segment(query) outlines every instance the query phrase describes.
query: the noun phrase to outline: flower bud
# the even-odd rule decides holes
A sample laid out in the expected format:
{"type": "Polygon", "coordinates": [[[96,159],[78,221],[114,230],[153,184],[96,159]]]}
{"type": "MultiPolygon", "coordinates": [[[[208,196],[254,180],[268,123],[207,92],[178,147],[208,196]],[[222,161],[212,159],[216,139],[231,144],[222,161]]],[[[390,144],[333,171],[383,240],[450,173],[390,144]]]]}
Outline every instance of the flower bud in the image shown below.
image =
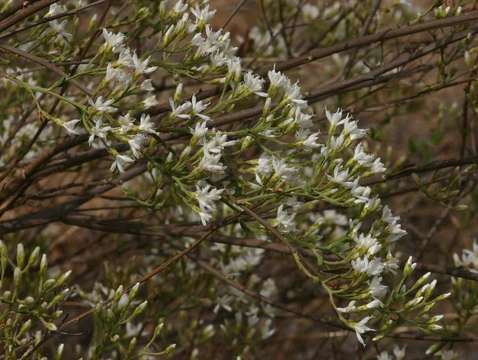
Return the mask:
{"type": "Polygon", "coordinates": [[[22,273],[20,268],[19,267],[15,267],[14,272],[14,286],[17,290],[19,287],[19,286],[21,279],[22,273]]]}
{"type": "Polygon", "coordinates": [[[129,303],[128,295],[126,294],[122,294],[122,295],[118,301],[117,304],[119,310],[123,310],[129,303]]]}
{"type": "Polygon", "coordinates": [[[19,243],[17,246],[16,262],[18,267],[21,269],[23,268],[25,260],[25,253],[24,248],[22,243],[19,243]]]}
{"type": "Polygon", "coordinates": [[[7,249],[4,243],[0,239],[0,272],[3,276],[4,271],[5,271],[8,260],[8,254],[7,249]]]}
{"type": "Polygon", "coordinates": [[[40,247],[37,246],[30,255],[27,266],[35,266],[39,258],[40,251],[40,247]]]}
{"type": "Polygon", "coordinates": [[[73,272],[70,270],[60,276],[57,280],[56,282],[56,286],[62,286],[71,274],[73,272]]]}
{"type": "Polygon", "coordinates": [[[403,272],[404,276],[407,277],[411,275],[411,274],[414,270],[417,264],[412,262],[412,257],[410,256],[407,261],[404,267],[403,272]]]}
{"type": "Polygon", "coordinates": [[[137,306],[134,311],[131,317],[132,318],[133,318],[143,313],[146,308],[148,304],[148,301],[144,301],[144,302],[137,306]]]}
{"type": "Polygon", "coordinates": [[[44,276],[46,273],[48,266],[48,264],[46,254],[43,254],[41,258],[40,264],[40,268],[39,270],[41,275],[44,276]]]}
{"type": "Polygon", "coordinates": [[[128,295],[128,300],[131,301],[135,298],[139,290],[140,284],[138,281],[131,289],[128,295]]]}
{"type": "Polygon", "coordinates": [[[29,319],[23,323],[17,335],[18,339],[19,338],[24,334],[30,329],[32,324],[32,320],[30,319],[29,319]]]}
{"type": "Polygon", "coordinates": [[[56,360],[60,360],[61,359],[64,348],[64,344],[63,343],[59,345],[55,353],[54,359],[56,360]]]}

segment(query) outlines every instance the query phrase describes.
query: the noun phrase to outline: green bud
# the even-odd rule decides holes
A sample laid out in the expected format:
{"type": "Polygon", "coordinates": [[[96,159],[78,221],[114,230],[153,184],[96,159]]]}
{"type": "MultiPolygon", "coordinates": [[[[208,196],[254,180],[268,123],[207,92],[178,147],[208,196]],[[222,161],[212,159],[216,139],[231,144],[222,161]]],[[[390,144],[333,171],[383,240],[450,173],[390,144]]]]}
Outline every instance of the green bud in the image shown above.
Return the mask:
{"type": "Polygon", "coordinates": [[[108,320],[109,321],[113,321],[115,316],[114,317],[114,313],[109,307],[106,311],[106,317],[108,320]]]}
{"type": "Polygon", "coordinates": [[[17,335],[19,338],[23,335],[30,329],[32,324],[32,321],[33,320],[29,319],[23,323],[17,335]]]}
{"type": "Polygon", "coordinates": [[[55,285],[59,287],[60,286],[62,286],[71,274],[73,272],[70,270],[60,276],[57,280],[55,285]]]}
{"type": "Polygon", "coordinates": [[[241,143],[241,146],[240,151],[243,151],[249,147],[253,142],[254,141],[252,137],[250,136],[246,136],[241,143]]]}
{"type": "Polygon", "coordinates": [[[135,337],[133,337],[130,341],[129,345],[128,346],[128,353],[132,353],[136,346],[137,342],[137,338],[135,337]]]}
{"type": "Polygon", "coordinates": [[[48,290],[54,286],[56,281],[55,279],[49,279],[45,281],[43,288],[43,290],[48,290]]]}
{"type": "Polygon", "coordinates": [[[55,353],[54,359],[56,360],[60,360],[61,359],[64,348],[64,344],[63,343],[59,345],[55,353]]]}
{"type": "Polygon", "coordinates": [[[156,327],[153,334],[153,338],[155,338],[160,335],[161,332],[164,327],[164,323],[162,322],[160,322],[156,327]]]}
{"type": "Polygon", "coordinates": [[[41,318],[40,319],[40,320],[45,327],[50,331],[56,331],[58,329],[56,325],[52,322],[49,322],[41,318]]]}
{"type": "Polygon", "coordinates": [[[170,345],[165,349],[164,354],[168,354],[174,351],[176,347],[176,344],[172,344],[170,345]]]}
{"type": "Polygon", "coordinates": [[[113,298],[113,302],[117,303],[120,299],[124,292],[124,289],[122,285],[120,285],[116,290],[114,293],[113,298]]]}
{"type": "Polygon", "coordinates": [[[412,262],[412,257],[410,256],[407,261],[404,267],[403,271],[403,275],[406,277],[410,276],[411,274],[414,270],[416,266],[416,264],[412,262]]]}
{"type": "Polygon", "coordinates": [[[134,311],[131,317],[130,317],[131,319],[143,313],[145,310],[148,304],[148,301],[144,301],[144,302],[137,306],[134,311]]]}
{"type": "Polygon", "coordinates": [[[46,273],[48,266],[48,264],[46,254],[43,254],[41,258],[40,264],[40,268],[39,270],[41,275],[44,276],[46,273]]]}
{"type": "Polygon", "coordinates": [[[40,247],[37,246],[30,255],[27,266],[29,267],[31,266],[35,266],[39,258],[40,251],[40,247]]]}
{"type": "Polygon", "coordinates": [[[8,254],[7,249],[4,243],[0,239],[0,269],[2,277],[3,279],[3,275],[5,271],[8,260],[8,254]]]}
{"type": "Polygon", "coordinates": [[[2,298],[6,300],[10,300],[11,296],[12,296],[12,292],[7,290],[7,291],[4,292],[2,298]]]}
{"type": "Polygon", "coordinates": [[[51,308],[55,306],[59,303],[63,301],[65,297],[65,295],[63,292],[58,294],[49,302],[48,307],[49,308],[51,308]]]}
{"type": "Polygon", "coordinates": [[[425,354],[428,355],[434,354],[435,353],[441,348],[442,344],[434,344],[427,349],[425,354]]]}
{"type": "Polygon", "coordinates": [[[128,300],[131,301],[135,298],[138,292],[140,285],[140,284],[138,281],[131,289],[128,295],[128,300]]]}
{"type": "Polygon", "coordinates": [[[451,293],[449,292],[444,294],[443,294],[435,298],[434,301],[435,302],[441,301],[446,299],[450,297],[451,295],[451,293]]]}
{"type": "Polygon", "coordinates": [[[123,294],[122,295],[118,301],[117,304],[119,310],[123,310],[129,303],[129,300],[128,295],[124,294],[123,294]]]}
{"type": "Polygon", "coordinates": [[[21,269],[23,268],[25,259],[25,253],[24,248],[22,243],[19,243],[17,246],[16,262],[18,267],[21,269]]]}
{"type": "Polygon", "coordinates": [[[22,273],[21,269],[19,267],[15,267],[14,272],[14,285],[15,289],[17,289],[19,288],[20,280],[21,282],[22,273]]]}
{"type": "Polygon", "coordinates": [[[181,83],[179,83],[176,88],[174,96],[174,100],[175,102],[179,102],[181,99],[183,91],[183,84],[181,83]]]}

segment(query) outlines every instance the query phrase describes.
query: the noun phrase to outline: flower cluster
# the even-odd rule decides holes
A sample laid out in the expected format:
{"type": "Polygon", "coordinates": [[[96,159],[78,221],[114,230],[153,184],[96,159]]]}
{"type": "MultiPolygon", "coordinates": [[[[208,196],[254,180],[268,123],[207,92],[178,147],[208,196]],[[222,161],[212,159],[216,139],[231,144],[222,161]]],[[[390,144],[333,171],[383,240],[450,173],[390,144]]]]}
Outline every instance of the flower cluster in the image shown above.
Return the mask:
{"type": "MultiPolygon", "coordinates": [[[[143,277],[153,283],[147,294],[164,302],[178,314],[176,322],[188,325],[184,332],[168,329],[186,344],[180,353],[199,358],[201,343],[212,342],[218,333],[242,351],[235,353],[246,356],[250,345],[267,339],[276,332],[274,301],[281,290],[278,272],[263,269],[271,251],[279,252],[296,269],[293,275],[311,280],[308,285],[282,293],[327,297],[330,311],[341,322],[334,325],[349,330],[364,347],[370,333],[376,342],[404,325],[430,334],[441,334],[443,316],[430,313],[434,305],[451,294],[435,295],[436,281],[427,273],[418,277],[412,257],[403,264],[396,247],[407,232],[368,180],[382,177],[389,162],[373,154],[368,131],[345,109],[335,110],[311,103],[300,83],[271,65],[260,73],[242,59],[229,33],[209,24],[214,14],[207,1],[164,0],[159,2],[133,1],[134,14],[117,13],[120,20],[102,23],[84,49],[74,43],[78,36],[69,20],[56,19],[45,24],[44,32],[55,41],[55,49],[42,38],[27,44],[35,57],[44,56],[61,79],[51,84],[47,76],[35,76],[20,68],[6,70],[3,86],[8,92],[8,101],[22,101],[21,111],[6,112],[0,140],[1,149],[11,143],[17,117],[26,112],[20,140],[0,157],[0,167],[11,163],[22,146],[28,154],[22,159],[47,159],[39,178],[53,169],[69,170],[78,167],[87,178],[91,169],[99,169],[100,175],[89,178],[94,185],[76,183],[71,187],[84,189],[83,197],[54,209],[58,219],[102,231],[110,229],[149,239],[151,243],[132,242],[123,248],[148,249],[138,268],[154,275],[143,277]],[[102,200],[128,201],[122,208],[131,210],[117,227],[104,220],[91,225],[99,216],[82,217],[83,209],[69,217],[56,209],[74,209],[99,194],[102,200]],[[25,146],[33,139],[42,144],[57,144],[63,159],[54,150],[44,155],[38,145],[25,146]],[[71,58],[71,75],[51,64],[71,58]],[[121,184],[124,197],[103,193],[121,184]],[[185,309],[205,309],[207,316],[192,316],[185,309]],[[157,268],[158,258],[166,256],[164,277],[152,276],[163,272],[163,265],[157,268]],[[35,108],[44,123],[37,124],[29,115],[35,108]],[[92,54],[79,64],[74,61],[80,53],[92,54]],[[33,110],[28,108],[26,98],[35,100],[33,110]],[[189,243],[191,248],[175,253],[189,243]]],[[[91,291],[74,290],[79,303],[94,310],[94,319],[101,327],[86,352],[89,358],[100,358],[109,349],[120,357],[165,355],[173,349],[156,344],[163,325],[137,320],[146,310],[146,302],[139,300],[139,284],[126,289],[116,279],[107,285],[96,283],[91,291]]],[[[267,1],[273,26],[252,28],[249,35],[256,52],[267,57],[298,56],[300,49],[288,46],[288,34],[278,20],[285,9],[295,11],[304,22],[337,18],[337,5],[331,5],[326,13],[311,3],[289,0],[283,2],[267,1]]],[[[68,293],[62,286],[69,273],[47,280],[42,258],[39,266],[40,286],[37,292],[48,306],[30,314],[48,331],[54,331],[62,313],[47,304],[63,301],[68,293]],[[48,283],[60,296],[42,292],[48,283]]],[[[23,247],[17,248],[17,263],[11,270],[13,284],[18,287],[28,268],[37,266],[38,249],[25,261],[23,247]]],[[[36,301],[10,290],[1,296],[16,317],[36,301]]],[[[474,286],[458,292],[458,310],[470,315],[477,304],[474,286]]],[[[478,266],[478,246],[454,257],[456,265],[475,271],[478,266]]],[[[52,4],[44,15],[52,18],[81,7],[52,4]]],[[[392,355],[382,351],[377,359],[404,359],[406,349],[395,347],[392,355]]],[[[0,245],[2,281],[4,277],[6,252],[0,245]]],[[[15,325],[10,330],[22,336],[29,331],[15,325]]],[[[109,277],[120,277],[122,270],[106,271],[109,277]]],[[[134,283],[139,279],[129,273],[125,278],[134,283]]],[[[465,287],[455,280],[454,287],[465,287]]],[[[439,349],[444,359],[446,350],[439,349]]]]}

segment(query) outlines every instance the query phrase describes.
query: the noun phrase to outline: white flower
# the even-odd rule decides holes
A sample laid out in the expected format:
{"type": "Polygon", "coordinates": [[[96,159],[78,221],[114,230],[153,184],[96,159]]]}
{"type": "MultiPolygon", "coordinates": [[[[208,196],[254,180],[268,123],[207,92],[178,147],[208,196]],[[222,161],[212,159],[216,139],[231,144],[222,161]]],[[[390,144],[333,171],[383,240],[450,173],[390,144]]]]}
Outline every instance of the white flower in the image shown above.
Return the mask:
{"type": "Polygon", "coordinates": [[[65,40],[69,40],[73,37],[70,33],[65,30],[67,24],[68,24],[67,20],[60,21],[56,20],[53,20],[48,22],[48,24],[53,30],[55,32],[58,34],[57,39],[65,41],[65,40]]]}
{"type": "Polygon", "coordinates": [[[380,306],[383,306],[383,304],[379,299],[375,299],[370,302],[371,303],[366,304],[366,308],[368,309],[372,309],[376,308],[380,306]]]}
{"type": "Polygon", "coordinates": [[[287,77],[282,74],[283,73],[278,72],[273,69],[268,72],[268,76],[271,88],[272,87],[274,87],[281,88],[286,85],[287,85],[288,81],[287,77]]]}
{"type": "Polygon", "coordinates": [[[441,360],[455,360],[459,359],[458,355],[455,351],[451,350],[441,350],[439,354],[441,356],[441,360]]]}
{"type": "Polygon", "coordinates": [[[196,4],[196,5],[192,10],[191,8],[191,13],[193,14],[196,19],[196,24],[204,24],[208,22],[214,15],[216,12],[216,10],[209,10],[209,5],[207,5],[201,8],[200,6],[196,4]]]}
{"type": "Polygon", "coordinates": [[[392,234],[388,237],[390,241],[395,241],[406,235],[406,231],[402,229],[400,224],[399,223],[400,218],[397,216],[393,216],[391,210],[386,204],[383,208],[382,213],[382,219],[387,225],[386,229],[392,234]]]}
{"type": "Polygon", "coordinates": [[[154,87],[151,79],[147,79],[143,81],[140,87],[141,89],[145,91],[150,92],[154,91],[154,87]]]}
{"type": "Polygon", "coordinates": [[[261,154],[261,155],[258,160],[258,163],[255,169],[255,175],[257,183],[262,185],[261,175],[262,176],[269,176],[272,172],[273,171],[272,164],[272,158],[266,154],[261,154]]]}
{"type": "Polygon", "coordinates": [[[149,67],[148,66],[148,65],[150,61],[150,57],[146,58],[145,60],[141,60],[137,55],[136,53],[133,53],[131,60],[132,60],[132,64],[135,70],[136,75],[147,74],[149,74],[153,72],[157,69],[157,66],[149,67]]]}
{"type": "Polygon", "coordinates": [[[341,307],[336,308],[337,311],[343,313],[349,313],[357,310],[357,307],[355,306],[356,302],[357,301],[353,300],[349,302],[349,304],[345,307],[341,308],[341,307]]]}
{"type": "Polygon", "coordinates": [[[117,62],[117,64],[128,67],[132,67],[134,66],[133,57],[130,50],[131,49],[125,48],[120,51],[119,56],[117,62]]]}
{"type": "Polygon", "coordinates": [[[152,134],[158,135],[158,133],[154,130],[154,126],[149,115],[145,114],[141,114],[140,120],[140,124],[139,129],[140,130],[147,133],[152,134]]]}
{"type": "Polygon", "coordinates": [[[45,17],[50,17],[64,13],[68,10],[66,8],[64,5],[52,4],[51,6],[50,4],[49,10],[45,15],[45,17]]]}
{"type": "Polygon", "coordinates": [[[128,84],[131,80],[131,75],[119,68],[114,67],[111,63],[108,63],[106,72],[105,76],[105,80],[108,81],[115,81],[124,85],[128,84]]]}
{"type": "Polygon", "coordinates": [[[214,153],[221,153],[224,148],[227,147],[232,146],[238,143],[238,141],[236,140],[228,140],[227,138],[227,134],[217,131],[214,135],[214,137],[208,142],[209,150],[210,151],[214,153]]]}
{"type": "Polygon", "coordinates": [[[200,211],[199,215],[201,219],[202,224],[206,225],[212,217],[212,212],[214,212],[216,208],[215,202],[219,201],[224,190],[215,188],[208,184],[205,185],[200,184],[196,185],[196,190],[195,195],[199,205],[201,211],[200,211]]]}
{"type": "Polygon", "coordinates": [[[266,298],[270,298],[277,292],[277,288],[275,282],[272,278],[268,278],[262,285],[262,289],[260,291],[260,295],[266,298]]]}
{"type": "Polygon", "coordinates": [[[139,158],[141,157],[141,149],[142,149],[145,138],[142,134],[137,134],[137,135],[132,138],[133,139],[128,140],[128,144],[129,144],[134,157],[139,158]]]}
{"type": "Polygon", "coordinates": [[[234,298],[230,295],[226,294],[224,295],[222,295],[216,298],[216,305],[213,310],[213,312],[217,314],[221,307],[222,308],[227,311],[231,313],[232,309],[230,305],[232,303],[233,299],[234,298]]]}
{"type": "Polygon", "coordinates": [[[115,169],[119,169],[117,170],[121,173],[125,172],[124,171],[124,166],[126,166],[126,164],[134,162],[135,161],[131,158],[125,155],[119,154],[117,154],[114,161],[111,166],[110,169],[111,171],[115,171],[115,169]]]}
{"type": "Polygon", "coordinates": [[[371,318],[372,317],[368,316],[364,318],[359,322],[352,325],[352,326],[356,333],[357,338],[360,343],[365,346],[365,344],[361,335],[362,334],[366,332],[372,331],[376,331],[375,330],[365,325],[371,318]]]}
{"type": "Polygon", "coordinates": [[[206,109],[209,104],[202,101],[197,101],[196,97],[197,96],[193,95],[191,101],[191,110],[192,114],[197,116],[204,120],[210,120],[210,117],[207,116],[201,113],[206,109]]]}
{"type": "Polygon", "coordinates": [[[302,10],[304,17],[304,18],[312,20],[317,18],[319,15],[319,10],[317,6],[309,4],[305,4],[302,6],[302,10]]]}
{"type": "Polygon", "coordinates": [[[377,356],[377,360],[393,360],[392,356],[388,353],[388,352],[384,351],[382,352],[377,356]]]}
{"type": "Polygon", "coordinates": [[[285,160],[277,158],[272,158],[272,165],[276,175],[283,179],[283,180],[290,181],[294,180],[297,169],[294,168],[289,166],[285,160]]]}
{"type": "Polygon", "coordinates": [[[81,122],[80,121],[79,119],[76,119],[68,121],[64,123],[63,122],[63,126],[68,133],[76,135],[79,135],[79,131],[75,129],[77,123],[81,122]]]}
{"type": "Polygon", "coordinates": [[[120,132],[124,134],[127,134],[134,126],[134,120],[129,112],[125,115],[123,115],[118,118],[118,119],[120,126],[120,132]]]}
{"type": "Polygon", "coordinates": [[[373,281],[369,282],[370,291],[373,297],[378,298],[382,298],[386,295],[388,287],[382,284],[382,277],[378,276],[376,276],[371,280],[373,281]]]}
{"type": "Polygon", "coordinates": [[[111,129],[111,127],[109,126],[103,126],[101,117],[96,117],[94,120],[94,125],[90,130],[90,136],[88,142],[91,147],[96,137],[103,139],[106,139],[108,133],[111,129]]]}
{"type": "Polygon", "coordinates": [[[262,341],[268,338],[273,335],[276,331],[273,327],[272,329],[273,323],[272,319],[266,319],[265,321],[261,323],[259,329],[262,341]]]}
{"type": "Polygon", "coordinates": [[[394,354],[396,360],[403,360],[405,357],[406,352],[406,348],[405,346],[401,348],[397,346],[395,346],[393,350],[393,354],[394,354]]]}
{"type": "Polygon", "coordinates": [[[371,188],[367,186],[359,186],[358,183],[358,179],[355,179],[352,186],[351,187],[351,191],[352,195],[356,198],[355,203],[368,203],[370,200],[371,188]]]}
{"type": "Polygon", "coordinates": [[[319,134],[318,132],[316,133],[314,133],[308,136],[307,138],[303,143],[305,147],[312,148],[317,148],[321,146],[321,145],[317,143],[317,142],[319,134]]]}
{"type": "Polygon", "coordinates": [[[342,111],[343,110],[339,109],[334,113],[330,113],[326,108],[326,115],[328,122],[329,120],[330,126],[331,128],[335,128],[336,126],[340,125],[345,121],[343,120],[342,119],[342,111]]]}
{"type": "Polygon", "coordinates": [[[285,94],[288,100],[300,106],[304,106],[307,105],[307,101],[306,101],[302,99],[302,95],[298,83],[291,84],[289,80],[287,78],[287,81],[284,86],[284,88],[285,94]]]}
{"type": "Polygon", "coordinates": [[[189,101],[181,105],[176,107],[176,106],[172,98],[170,98],[169,101],[170,106],[172,111],[171,112],[171,116],[184,119],[190,119],[191,116],[189,114],[192,105],[189,101]]]}
{"type": "Polygon", "coordinates": [[[205,137],[208,131],[207,125],[207,121],[197,122],[194,129],[190,129],[193,136],[197,138],[197,139],[201,139],[205,137]]]}
{"type": "Polygon", "coordinates": [[[384,269],[393,273],[395,273],[398,268],[399,268],[399,262],[397,258],[392,255],[390,251],[389,251],[386,258],[384,265],[384,269]]]}
{"type": "Polygon", "coordinates": [[[353,184],[353,183],[349,177],[349,173],[348,169],[343,169],[340,164],[337,164],[334,169],[333,176],[327,175],[327,178],[331,181],[342,185],[350,188],[353,184]]]}
{"type": "Polygon", "coordinates": [[[318,132],[312,134],[307,130],[302,129],[304,128],[300,128],[296,134],[296,138],[300,139],[303,146],[307,148],[312,148],[310,149],[321,147],[321,145],[317,143],[318,137],[320,133],[318,132]]]}
{"type": "Polygon", "coordinates": [[[244,75],[244,82],[245,86],[249,89],[249,91],[261,97],[267,97],[267,93],[266,93],[262,91],[264,82],[264,80],[258,76],[253,74],[251,70],[244,75]]]}
{"type": "Polygon", "coordinates": [[[238,256],[233,259],[226,265],[222,265],[222,269],[224,273],[230,276],[233,275],[237,275],[246,270],[254,267],[259,264],[263,257],[264,250],[255,248],[253,249],[244,249],[239,252],[238,256]]]}
{"type": "Polygon", "coordinates": [[[220,174],[224,172],[225,166],[220,162],[222,154],[223,148],[234,145],[238,142],[236,140],[228,141],[226,134],[220,132],[216,132],[213,138],[203,145],[203,157],[199,165],[202,169],[220,174]]]}
{"type": "Polygon", "coordinates": [[[336,212],[336,211],[332,209],[330,210],[324,210],[323,212],[323,216],[324,220],[328,221],[340,226],[346,226],[348,222],[347,217],[343,215],[336,212]]]}
{"type": "Polygon", "coordinates": [[[241,70],[241,62],[238,58],[234,57],[226,60],[226,64],[228,69],[228,75],[232,77],[234,79],[238,79],[240,78],[241,70]]]}
{"type": "Polygon", "coordinates": [[[302,128],[309,128],[313,126],[312,118],[313,116],[309,114],[303,113],[301,108],[299,107],[295,107],[294,114],[293,113],[294,121],[302,128]]]}
{"type": "Polygon", "coordinates": [[[131,322],[129,320],[126,324],[126,337],[131,338],[139,335],[141,331],[143,328],[144,324],[140,323],[139,323],[135,325],[131,322]]]}
{"type": "Polygon", "coordinates": [[[359,247],[366,249],[369,255],[373,255],[377,253],[381,248],[380,242],[379,244],[377,240],[377,239],[373,237],[369,234],[368,235],[360,234],[359,233],[359,237],[355,239],[359,247]]]}
{"type": "Polygon", "coordinates": [[[360,143],[355,147],[353,159],[363,166],[369,166],[373,161],[375,157],[372,155],[365,153],[364,148],[364,144],[360,143]]]}
{"type": "Polygon", "coordinates": [[[102,33],[104,39],[107,46],[107,47],[111,48],[113,52],[120,52],[124,49],[122,45],[125,39],[125,35],[121,33],[117,33],[115,34],[103,28],[102,33]]]}
{"type": "Polygon", "coordinates": [[[221,159],[221,153],[214,153],[210,151],[210,146],[207,142],[203,147],[203,157],[200,162],[199,165],[200,168],[210,172],[220,174],[224,173],[226,167],[222,164],[221,159]]]}
{"type": "Polygon", "coordinates": [[[102,96],[99,96],[94,102],[90,99],[88,99],[89,102],[92,107],[99,112],[104,113],[112,113],[116,111],[117,109],[110,105],[114,104],[114,100],[110,99],[111,100],[104,100],[102,96]]]}
{"type": "Polygon", "coordinates": [[[377,173],[382,173],[386,171],[386,169],[381,161],[381,159],[380,158],[376,158],[374,162],[371,165],[371,171],[374,173],[379,174],[377,173]]]}
{"type": "Polygon", "coordinates": [[[155,106],[159,104],[159,103],[155,95],[151,95],[149,96],[143,100],[143,105],[145,109],[147,109],[155,106]]]}
{"type": "Polygon", "coordinates": [[[373,276],[381,274],[384,268],[384,265],[380,258],[375,258],[370,261],[367,256],[362,258],[358,258],[351,261],[352,268],[356,271],[360,273],[365,273],[370,276],[373,276]]]}
{"type": "Polygon", "coordinates": [[[343,146],[345,142],[345,138],[342,132],[339,136],[331,136],[329,145],[329,149],[332,150],[340,150],[342,146],[343,146]]]}
{"type": "Polygon", "coordinates": [[[295,223],[294,219],[296,215],[295,213],[290,214],[286,211],[283,209],[283,205],[282,204],[278,207],[277,212],[276,222],[286,231],[284,232],[290,232],[294,230],[295,228],[295,223]]]}
{"type": "Polygon", "coordinates": [[[351,140],[355,140],[363,138],[366,135],[367,131],[363,129],[358,128],[357,123],[357,121],[352,121],[350,116],[348,113],[347,116],[342,120],[343,124],[343,132],[345,136],[349,135],[351,140]]]}
{"type": "Polygon", "coordinates": [[[183,1],[184,0],[180,0],[176,2],[174,7],[173,10],[173,11],[177,13],[181,13],[185,12],[188,8],[188,4],[183,1]]]}

